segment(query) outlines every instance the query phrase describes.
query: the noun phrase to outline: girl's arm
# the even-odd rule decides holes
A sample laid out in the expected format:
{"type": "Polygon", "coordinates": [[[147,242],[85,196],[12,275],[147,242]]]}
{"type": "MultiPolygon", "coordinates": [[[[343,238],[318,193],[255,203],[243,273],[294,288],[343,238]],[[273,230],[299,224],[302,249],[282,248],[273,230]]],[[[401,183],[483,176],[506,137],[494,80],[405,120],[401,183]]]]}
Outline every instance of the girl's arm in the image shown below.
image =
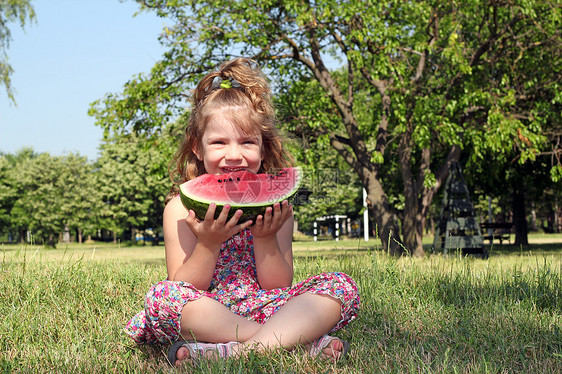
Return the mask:
{"type": "Polygon", "coordinates": [[[215,221],[214,216],[215,208],[212,204],[208,210],[204,221],[197,221],[194,213],[186,210],[177,196],[167,204],[164,211],[163,226],[165,245],[168,280],[189,282],[198,289],[205,290],[209,288],[220,251],[221,244],[231,236],[245,228],[248,224],[236,224],[242,212],[237,213],[231,220],[226,221],[228,210],[226,207],[215,221]]]}
{"type": "Polygon", "coordinates": [[[281,204],[275,204],[273,210],[268,209],[263,217],[259,216],[256,221],[255,225],[251,227],[252,232],[254,239],[254,249],[258,281],[262,289],[270,289],[286,287],[292,285],[293,273],[293,263],[292,244],[293,226],[294,222],[292,206],[290,206],[286,200],[281,204]]]}

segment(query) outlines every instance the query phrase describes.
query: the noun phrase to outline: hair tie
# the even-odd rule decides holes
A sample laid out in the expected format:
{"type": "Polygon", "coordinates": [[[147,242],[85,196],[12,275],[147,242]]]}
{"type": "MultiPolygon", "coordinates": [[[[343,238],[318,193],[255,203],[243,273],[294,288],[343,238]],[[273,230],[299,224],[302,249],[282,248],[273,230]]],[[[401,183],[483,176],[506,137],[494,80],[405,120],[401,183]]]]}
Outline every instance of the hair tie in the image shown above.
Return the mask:
{"type": "Polygon", "coordinates": [[[233,88],[232,87],[232,82],[229,80],[222,80],[222,82],[220,84],[220,88],[227,89],[233,88]]]}

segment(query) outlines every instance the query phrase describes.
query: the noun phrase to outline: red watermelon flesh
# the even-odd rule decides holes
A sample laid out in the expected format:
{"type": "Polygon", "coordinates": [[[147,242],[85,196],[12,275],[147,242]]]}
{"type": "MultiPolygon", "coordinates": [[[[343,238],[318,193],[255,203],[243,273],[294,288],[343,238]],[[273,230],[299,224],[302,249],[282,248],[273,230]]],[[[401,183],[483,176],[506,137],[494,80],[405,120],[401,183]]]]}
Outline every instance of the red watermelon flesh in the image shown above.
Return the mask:
{"type": "Polygon", "coordinates": [[[214,202],[217,206],[215,213],[215,219],[220,213],[224,205],[230,204],[229,218],[239,209],[243,209],[244,215],[240,218],[240,222],[250,219],[254,219],[258,215],[264,213],[267,207],[292,197],[298,190],[302,177],[302,170],[297,167],[289,167],[280,170],[274,174],[257,174],[246,170],[242,170],[220,175],[205,174],[180,185],[180,196],[183,204],[189,210],[193,210],[199,220],[203,220],[210,203],[214,202]]]}

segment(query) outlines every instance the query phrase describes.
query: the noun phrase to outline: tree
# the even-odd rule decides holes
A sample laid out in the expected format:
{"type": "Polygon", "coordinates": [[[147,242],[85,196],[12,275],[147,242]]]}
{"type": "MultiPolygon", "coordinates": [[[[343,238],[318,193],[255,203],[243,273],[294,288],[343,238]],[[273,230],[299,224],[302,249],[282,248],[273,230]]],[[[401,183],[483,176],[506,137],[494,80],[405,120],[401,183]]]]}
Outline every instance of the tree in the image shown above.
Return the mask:
{"type": "Polygon", "coordinates": [[[330,151],[329,143],[320,141],[300,149],[304,152],[294,151],[300,164],[304,166],[304,180],[299,192],[294,201],[295,207],[295,215],[300,231],[311,231],[314,219],[324,216],[346,215],[351,219],[357,218],[362,206],[362,193],[360,184],[356,175],[345,163],[338,154],[330,151]],[[301,155],[306,152],[306,156],[301,155]]]}
{"type": "Polygon", "coordinates": [[[83,234],[93,234],[96,230],[96,216],[93,210],[94,205],[98,192],[98,186],[93,171],[93,165],[87,161],[87,157],[71,153],[62,158],[63,168],[58,175],[57,184],[61,191],[60,200],[61,198],[60,209],[66,228],[77,234],[78,242],[82,244],[83,234]]]}
{"type": "Polygon", "coordinates": [[[496,0],[388,2],[362,1],[266,1],[244,0],[233,2],[222,0],[190,1],[138,0],[143,9],[150,9],[176,23],[164,30],[160,41],[170,49],[148,75],[139,75],[127,83],[121,96],[111,94],[93,104],[91,112],[106,131],[155,133],[174,117],[184,114],[185,92],[202,74],[234,55],[251,56],[265,64],[278,87],[303,79],[316,80],[321,99],[315,102],[316,110],[303,118],[301,132],[313,140],[326,135],[331,145],[352,168],[367,191],[369,204],[384,248],[393,253],[401,253],[403,247],[417,255],[423,254],[422,239],[425,220],[435,193],[445,181],[451,163],[458,160],[463,149],[477,158],[490,149],[495,156],[516,150],[521,162],[534,158],[547,143],[542,128],[547,125],[554,127],[556,108],[561,99],[559,87],[560,59],[553,60],[560,52],[560,8],[551,2],[533,1],[501,3],[496,0]],[[396,185],[395,177],[399,178],[403,200],[403,213],[399,216],[388,195],[388,189],[396,185]],[[328,68],[329,59],[341,60],[343,71],[328,68]],[[364,107],[357,105],[359,98],[369,105],[371,116],[363,117],[364,107]],[[534,78],[527,84],[517,79],[523,71],[534,78]],[[538,66],[550,66],[551,70],[540,69],[540,75],[531,73],[538,66]],[[537,101],[523,108],[519,106],[530,97],[537,101]]]}
{"type": "MultiPolygon", "coordinates": [[[[468,167],[465,171],[466,180],[470,186],[477,186],[476,196],[483,200],[492,196],[497,198],[499,205],[503,205],[503,209],[499,208],[497,212],[504,221],[513,223],[515,234],[514,244],[521,245],[528,245],[528,232],[527,213],[531,211],[531,204],[541,211],[550,210],[554,213],[553,207],[555,207],[559,199],[560,181],[553,181],[550,174],[552,169],[550,160],[545,157],[538,157],[534,160],[521,164],[515,161],[513,155],[510,159],[493,159],[490,155],[490,161],[484,165],[467,162],[468,167]]],[[[487,201],[483,210],[487,213],[488,207],[487,201]]],[[[497,220],[494,213],[491,220],[497,220]]]]}
{"type": "Polygon", "coordinates": [[[17,232],[20,241],[27,240],[26,235],[28,231],[34,236],[34,241],[46,243],[54,246],[60,235],[67,229],[77,230],[79,235],[84,228],[91,230],[92,215],[89,210],[89,205],[92,200],[92,193],[95,189],[89,178],[92,174],[91,167],[86,158],[72,153],[65,156],[52,156],[47,153],[35,154],[31,148],[25,148],[13,155],[3,155],[0,159],[0,178],[2,182],[0,190],[0,221],[2,225],[2,231],[10,233],[17,232]]]}
{"type": "Polygon", "coordinates": [[[314,117],[318,125],[333,121],[334,115],[330,112],[324,112],[327,99],[323,98],[319,89],[317,81],[303,78],[288,85],[279,87],[277,96],[275,100],[282,128],[289,133],[289,140],[286,144],[304,170],[305,177],[299,194],[295,200],[296,205],[295,214],[299,229],[303,231],[312,231],[314,218],[325,216],[346,215],[355,220],[363,206],[361,186],[358,177],[338,153],[334,152],[327,135],[314,137],[303,128],[303,123],[314,117]],[[319,119],[317,113],[323,113],[323,117],[319,119]],[[305,96],[307,100],[298,100],[305,96]]]}
{"type": "Polygon", "coordinates": [[[29,230],[34,237],[36,241],[55,246],[55,236],[64,230],[63,218],[60,209],[61,203],[60,199],[61,193],[57,182],[58,176],[64,167],[60,158],[53,157],[46,153],[42,153],[33,158],[24,159],[22,163],[18,165],[20,171],[17,175],[16,183],[24,189],[12,208],[11,214],[19,221],[18,227],[29,230]]]}
{"type": "MultiPolygon", "coordinates": [[[[514,34],[510,41],[499,40],[491,47],[497,52],[486,56],[487,67],[482,71],[495,80],[490,85],[492,89],[504,88],[503,105],[489,112],[489,121],[516,120],[532,128],[535,133],[542,133],[547,142],[539,150],[529,145],[533,142],[517,129],[512,129],[511,137],[515,139],[514,148],[498,153],[494,147],[490,147],[477,157],[468,158],[466,171],[478,180],[478,185],[486,191],[496,191],[495,196],[503,196],[511,202],[516,244],[527,244],[527,227],[525,208],[527,199],[540,198],[546,188],[560,186],[561,170],[559,142],[562,131],[559,114],[562,110],[560,88],[561,67],[560,62],[560,6],[553,3],[545,3],[529,7],[522,7],[523,14],[515,14],[513,24],[508,31],[514,34]],[[489,160],[485,165],[478,165],[478,158],[489,160]],[[527,152],[519,153],[520,147],[530,147],[527,152]],[[507,114],[498,116],[499,110],[507,114]],[[530,15],[530,20],[524,19],[530,15]]],[[[487,134],[491,142],[500,143],[507,134],[498,132],[494,134],[487,134]]]]}
{"type": "Polygon", "coordinates": [[[27,166],[22,176],[22,180],[26,187],[26,191],[16,205],[29,219],[29,228],[35,236],[41,238],[43,242],[54,246],[58,240],[58,236],[68,228],[78,229],[87,224],[90,219],[88,215],[88,200],[87,177],[91,171],[91,167],[88,163],[87,158],[76,154],[71,154],[64,156],[52,156],[47,153],[42,153],[27,166]]]}
{"type": "Polygon", "coordinates": [[[125,137],[106,138],[101,148],[101,155],[96,164],[96,185],[99,191],[97,203],[93,207],[94,213],[98,218],[98,227],[112,231],[114,235],[114,240],[126,233],[133,234],[137,230],[144,230],[148,228],[158,229],[161,225],[161,219],[164,207],[164,199],[169,189],[170,183],[167,177],[167,160],[165,152],[153,147],[148,147],[137,136],[125,137]]]}
{"type": "Polygon", "coordinates": [[[10,100],[14,103],[14,93],[11,84],[11,76],[13,69],[8,61],[7,50],[12,39],[9,24],[17,21],[22,29],[27,22],[32,22],[35,18],[35,13],[30,0],[0,0],[0,84],[3,84],[10,100]]]}
{"type": "Polygon", "coordinates": [[[15,155],[7,154],[1,155],[0,160],[0,221],[1,233],[16,234],[19,241],[25,240],[25,233],[29,226],[29,222],[28,217],[16,215],[12,210],[17,201],[26,192],[26,186],[17,181],[21,177],[22,165],[37,156],[30,147],[19,150],[15,155]]]}

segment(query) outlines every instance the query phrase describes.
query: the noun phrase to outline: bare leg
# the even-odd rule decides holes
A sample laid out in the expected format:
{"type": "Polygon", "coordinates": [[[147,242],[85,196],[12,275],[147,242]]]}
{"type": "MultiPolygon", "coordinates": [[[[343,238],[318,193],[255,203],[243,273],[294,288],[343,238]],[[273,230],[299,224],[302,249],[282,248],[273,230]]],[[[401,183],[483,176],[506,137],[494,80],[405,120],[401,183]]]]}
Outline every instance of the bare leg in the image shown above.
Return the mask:
{"type": "MultiPolygon", "coordinates": [[[[313,341],[330,331],[337,323],[341,317],[341,305],[339,301],[329,296],[317,294],[305,293],[294,298],[285,305],[263,325],[251,339],[246,340],[245,344],[248,348],[255,347],[258,349],[263,348],[272,348],[281,347],[290,349],[297,345],[308,345],[313,341]]],[[[343,346],[339,348],[339,344],[333,344],[331,349],[341,350],[343,346]]]]}
{"type": "MultiPolygon", "coordinates": [[[[186,305],[182,312],[181,331],[184,338],[207,342],[222,343],[232,341],[238,341],[242,342],[236,351],[241,352],[250,349],[272,349],[281,347],[291,349],[298,345],[309,346],[311,342],[330,331],[341,318],[341,305],[339,301],[329,296],[317,294],[305,293],[294,298],[285,305],[263,325],[250,321],[231,312],[220,303],[210,298],[203,297],[186,305]]],[[[337,358],[344,347],[341,341],[336,340],[323,351],[326,357],[337,358]]],[[[176,354],[179,361],[189,358],[189,351],[185,348],[180,348],[176,354]]]]}
{"type": "MultiPolygon", "coordinates": [[[[188,302],[182,310],[181,329],[181,334],[184,339],[205,342],[224,343],[232,341],[244,341],[248,339],[252,336],[260,329],[261,325],[256,322],[250,321],[233,313],[216,300],[206,297],[201,297],[200,299],[188,302]]],[[[178,349],[176,356],[177,360],[176,364],[180,365],[182,361],[190,358],[189,349],[182,347],[178,349]]]]}
{"type": "Polygon", "coordinates": [[[188,302],[182,310],[181,333],[184,338],[204,342],[223,343],[231,341],[246,341],[260,329],[261,325],[256,322],[248,320],[238,315],[233,313],[216,300],[206,297],[202,297],[194,301],[188,302]]]}

